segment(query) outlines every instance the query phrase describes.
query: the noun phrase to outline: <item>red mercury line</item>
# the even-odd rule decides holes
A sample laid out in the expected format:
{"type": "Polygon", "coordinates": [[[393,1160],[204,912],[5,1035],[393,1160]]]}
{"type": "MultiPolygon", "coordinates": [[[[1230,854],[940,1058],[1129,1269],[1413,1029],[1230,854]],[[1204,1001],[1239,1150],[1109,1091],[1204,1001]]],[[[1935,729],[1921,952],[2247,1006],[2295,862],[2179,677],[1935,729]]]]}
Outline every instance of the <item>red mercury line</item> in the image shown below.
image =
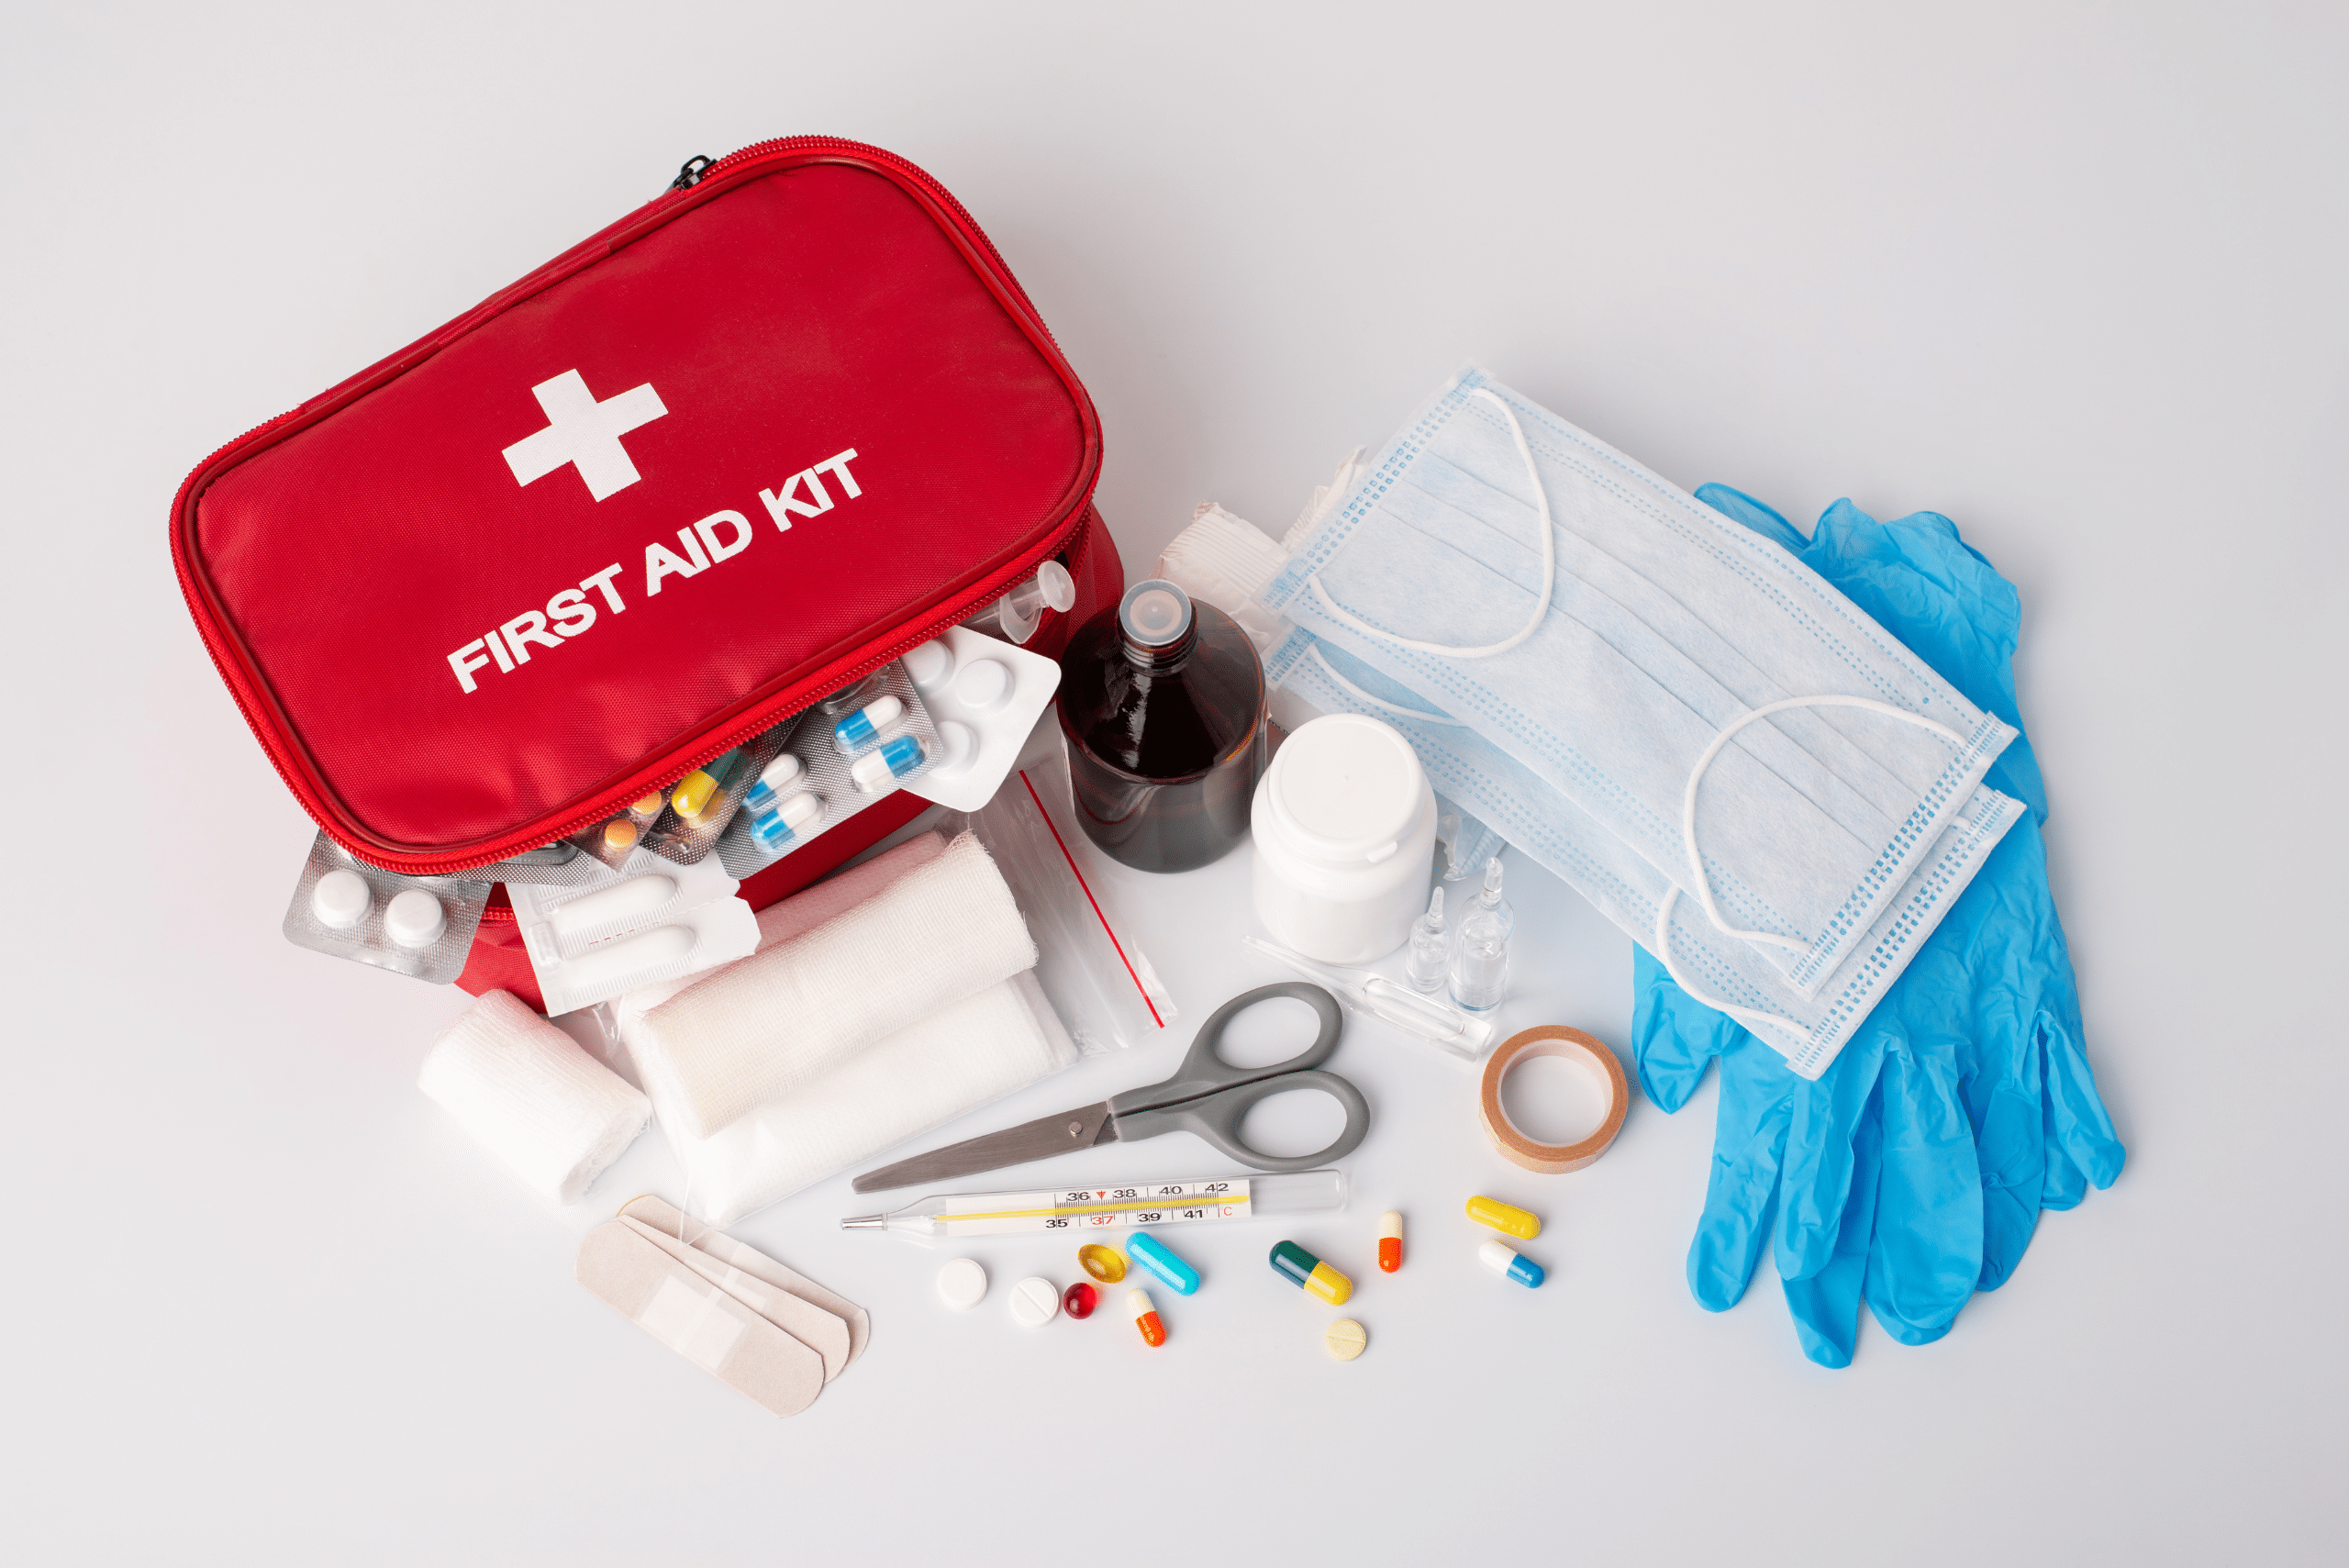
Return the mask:
{"type": "Polygon", "coordinates": [[[1043,818],[1072,873],[1078,882],[1101,926],[1143,998],[1156,1026],[1163,1029],[1165,1026],[1126,955],[1112,929],[1100,909],[1083,874],[1024,770],[1020,770],[1019,776],[1043,818]]]}

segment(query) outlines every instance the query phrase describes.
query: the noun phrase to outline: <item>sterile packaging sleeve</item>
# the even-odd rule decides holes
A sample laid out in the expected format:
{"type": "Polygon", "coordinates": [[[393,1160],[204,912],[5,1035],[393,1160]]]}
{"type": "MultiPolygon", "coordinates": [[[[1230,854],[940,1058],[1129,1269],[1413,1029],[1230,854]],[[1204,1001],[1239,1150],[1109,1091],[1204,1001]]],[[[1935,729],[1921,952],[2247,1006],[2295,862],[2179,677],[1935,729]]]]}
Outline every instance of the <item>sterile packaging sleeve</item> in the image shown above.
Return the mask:
{"type": "Polygon", "coordinates": [[[933,860],[905,873],[879,894],[791,940],[721,969],[646,1014],[641,1025],[665,1068],[683,1129],[696,1139],[708,1137],[880,1041],[1034,965],[1038,954],[1011,894],[984,847],[965,833],[933,860]]]}
{"type": "Polygon", "coordinates": [[[651,1113],[648,1098],[594,1058],[567,1035],[507,993],[491,990],[440,1038],[428,1053],[419,1074],[418,1087],[450,1112],[465,1130],[537,1190],[565,1206],[577,1201],[600,1173],[641,1133],[651,1113]]]}
{"type": "MultiPolygon", "coordinates": [[[[685,1125],[676,1079],[664,1039],[646,1022],[683,987],[657,986],[620,998],[610,1010],[612,1030],[629,1053],[685,1176],[692,1211],[720,1226],[733,1222],[831,1174],[1073,1064],[1081,1054],[1030,971],[985,988],[874,1044],[709,1137],[696,1137],[685,1125]]],[[[763,953],[824,926],[946,857],[948,845],[926,832],[761,913],[763,953]]]]}

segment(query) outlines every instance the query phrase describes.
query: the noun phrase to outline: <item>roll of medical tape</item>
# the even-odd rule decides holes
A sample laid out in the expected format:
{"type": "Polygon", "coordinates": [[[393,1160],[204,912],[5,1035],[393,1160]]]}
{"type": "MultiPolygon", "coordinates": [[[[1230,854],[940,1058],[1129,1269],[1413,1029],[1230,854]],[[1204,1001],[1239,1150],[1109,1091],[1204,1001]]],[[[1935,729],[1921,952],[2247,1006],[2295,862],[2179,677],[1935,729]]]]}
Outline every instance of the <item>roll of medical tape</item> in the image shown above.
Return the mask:
{"type": "Polygon", "coordinates": [[[1606,1045],[1584,1031],[1555,1025],[1536,1027],[1514,1035],[1494,1051],[1484,1068],[1480,1096],[1480,1118],[1486,1135],[1497,1152],[1516,1165],[1538,1173],[1564,1173],[1584,1168],[1602,1155],[1622,1127],[1628,1105],[1628,1084],[1619,1060],[1606,1045]],[[1520,1061],[1545,1055],[1575,1062],[1603,1077],[1608,1092],[1608,1110],[1600,1127],[1587,1138],[1570,1145],[1543,1145],[1530,1140],[1509,1122],[1500,1102],[1501,1084],[1509,1068],[1520,1061]]]}

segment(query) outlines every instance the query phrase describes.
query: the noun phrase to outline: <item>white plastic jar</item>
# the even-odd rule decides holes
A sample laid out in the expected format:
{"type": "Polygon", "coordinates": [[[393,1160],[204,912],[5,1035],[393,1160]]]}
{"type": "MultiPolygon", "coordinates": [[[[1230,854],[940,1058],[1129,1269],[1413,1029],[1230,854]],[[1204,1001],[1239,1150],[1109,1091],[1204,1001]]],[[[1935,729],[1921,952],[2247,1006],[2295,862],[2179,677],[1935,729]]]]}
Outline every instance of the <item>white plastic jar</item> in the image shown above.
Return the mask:
{"type": "Polygon", "coordinates": [[[1426,905],[1436,822],[1433,791],[1410,745],[1397,730],[1376,719],[1356,715],[1328,715],[1296,728],[1275,753],[1252,798],[1251,831],[1254,846],[1253,896],[1257,915],[1275,940],[1321,962],[1354,964],[1377,959],[1402,946],[1426,905]]]}

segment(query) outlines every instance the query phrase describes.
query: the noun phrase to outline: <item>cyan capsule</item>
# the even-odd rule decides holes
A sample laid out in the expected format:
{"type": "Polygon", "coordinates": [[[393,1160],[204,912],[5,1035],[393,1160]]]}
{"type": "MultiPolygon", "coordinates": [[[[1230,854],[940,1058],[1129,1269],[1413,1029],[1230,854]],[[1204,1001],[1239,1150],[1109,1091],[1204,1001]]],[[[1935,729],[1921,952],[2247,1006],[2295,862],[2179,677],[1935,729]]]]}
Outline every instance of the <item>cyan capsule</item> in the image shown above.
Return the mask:
{"type": "Polygon", "coordinates": [[[834,739],[837,749],[845,754],[852,754],[869,743],[902,716],[905,706],[896,695],[885,695],[865,706],[841,718],[835,725],[834,739]]]}
{"type": "Polygon", "coordinates": [[[1540,1287],[1547,1275],[1542,1266],[1520,1255],[1499,1240],[1487,1240],[1479,1247],[1478,1255],[1481,1261],[1508,1278],[1530,1288],[1540,1287]]]}
{"type": "Polygon", "coordinates": [[[1178,1293],[1187,1296],[1197,1292],[1199,1283],[1198,1272],[1147,1231],[1139,1231],[1128,1238],[1125,1244],[1127,1252],[1133,1262],[1148,1271],[1178,1293]]]}

